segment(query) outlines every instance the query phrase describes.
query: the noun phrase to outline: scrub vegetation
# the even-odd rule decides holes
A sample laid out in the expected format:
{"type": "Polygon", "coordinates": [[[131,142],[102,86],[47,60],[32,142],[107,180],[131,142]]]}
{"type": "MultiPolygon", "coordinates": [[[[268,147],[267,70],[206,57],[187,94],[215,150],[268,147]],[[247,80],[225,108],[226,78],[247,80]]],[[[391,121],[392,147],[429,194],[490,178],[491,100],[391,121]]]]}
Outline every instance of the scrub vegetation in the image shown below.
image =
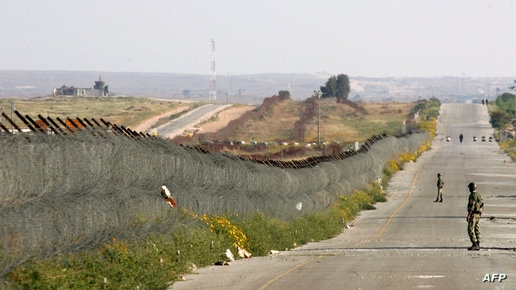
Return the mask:
{"type": "MultiPolygon", "coordinates": [[[[504,93],[497,97],[495,101],[488,104],[488,108],[490,116],[490,122],[495,131],[495,137],[499,144],[500,148],[510,156],[512,160],[516,160],[516,147],[514,123],[515,119],[515,105],[516,95],[511,93],[504,93]]],[[[516,87],[509,87],[514,90],[516,87]]]]}
{"type": "Polygon", "coordinates": [[[34,118],[39,114],[45,117],[58,118],[65,119],[66,117],[75,118],[103,118],[114,124],[123,125],[127,127],[134,127],[146,119],[185,106],[192,108],[199,106],[202,103],[186,102],[181,102],[133,97],[97,97],[57,96],[55,97],[47,97],[27,99],[13,98],[4,98],[0,99],[0,110],[20,125],[23,125],[13,113],[13,118],[11,118],[11,109],[18,111],[24,116],[28,115],[34,118]]]}

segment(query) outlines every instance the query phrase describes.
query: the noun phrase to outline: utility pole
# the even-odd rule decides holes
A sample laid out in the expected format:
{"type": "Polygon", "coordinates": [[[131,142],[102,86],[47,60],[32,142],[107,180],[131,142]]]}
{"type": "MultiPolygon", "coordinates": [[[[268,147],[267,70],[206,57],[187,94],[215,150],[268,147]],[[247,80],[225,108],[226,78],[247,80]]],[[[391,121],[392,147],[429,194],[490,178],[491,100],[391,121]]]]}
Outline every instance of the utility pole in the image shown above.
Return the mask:
{"type": "Polygon", "coordinates": [[[215,40],[211,38],[211,51],[210,72],[210,80],[209,97],[209,101],[216,102],[216,72],[215,51],[215,40]]]}
{"type": "MultiPolygon", "coordinates": [[[[14,103],[11,102],[11,110],[10,115],[11,121],[13,120],[13,116],[12,116],[14,109],[15,111],[14,103]]],[[[12,124],[11,125],[11,134],[14,134],[14,128],[12,124]]]]}
{"type": "Polygon", "coordinates": [[[318,99],[318,127],[317,132],[318,146],[320,149],[321,144],[320,139],[320,104],[321,94],[320,90],[316,90],[318,91],[314,91],[314,92],[318,99]]]}

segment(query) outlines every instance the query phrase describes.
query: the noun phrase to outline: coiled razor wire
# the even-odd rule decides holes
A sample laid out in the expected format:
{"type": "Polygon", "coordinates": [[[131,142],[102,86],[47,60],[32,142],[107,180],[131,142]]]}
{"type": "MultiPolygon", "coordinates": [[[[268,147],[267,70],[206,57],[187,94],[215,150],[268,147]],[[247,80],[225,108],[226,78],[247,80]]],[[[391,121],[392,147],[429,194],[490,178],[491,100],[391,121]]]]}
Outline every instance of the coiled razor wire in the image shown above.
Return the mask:
{"type": "Polygon", "coordinates": [[[219,153],[207,154],[193,148],[180,146],[161,138],[124,135],[106,129],[92,128],[68,134],[43,134],[35,132],[19,134],[0,134],[0,240],[2,275],[29,258],[39,258],[96,247],[114,237],[137,239],[153,233],[168,232],[184,225],[179,210],[166,204],[160,192],[162,184],[169,188],[178,206],[200,214],[211,214],[260,212],[281,219],[288,219],[330,206],[337,197],[369,184],[382,175],[382,168],[387,161],[400,152],[413,152],[428,139],[427,133],[415,133],[401,138],[387,137],[377,138],[358,154],[349,154],[343,159],[333,157],[317,162],[311,159],[308,166],[272,166],[266,163],[256,163],[219,153]]]}

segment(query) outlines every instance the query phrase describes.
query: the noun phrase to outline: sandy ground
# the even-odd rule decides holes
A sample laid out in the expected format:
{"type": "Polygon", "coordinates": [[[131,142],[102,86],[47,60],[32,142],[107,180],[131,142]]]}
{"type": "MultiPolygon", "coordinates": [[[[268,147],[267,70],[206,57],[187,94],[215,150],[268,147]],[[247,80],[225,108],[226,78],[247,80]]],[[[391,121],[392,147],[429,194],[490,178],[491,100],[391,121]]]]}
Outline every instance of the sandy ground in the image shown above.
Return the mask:
{"type": "MultiPolygon", "coordinates": [[[[228,108],[218,113],[218,119],[214,121],[207,122],[199,125],[198,132],[203,133],[209,133],[216,132],[221,129],[227,126],[229,122],[233,120],[238,118],[248,111],[252,110],[256,107],[252,106],[240,106],[228,108]]],[[[164,113],[158,116],[153,117],[146,120],[141,123],[132,130],[139,132],[146,132],[154,126],[159,120],[159,119],[168,117],[172,115],[177,114],[189,108],[185,106],[164,113]]]]}
{"type": "Polygon", "coordinates": [[[218,113],[218,120],[214,121],[207,122],[201,125],[200,125],[198,133],[214,133],[227,126],[230,121],[237,119],[247,112],[256,108],[252,106],[239,106],[237,107],[232,107],[224,110],[218,113]]]}

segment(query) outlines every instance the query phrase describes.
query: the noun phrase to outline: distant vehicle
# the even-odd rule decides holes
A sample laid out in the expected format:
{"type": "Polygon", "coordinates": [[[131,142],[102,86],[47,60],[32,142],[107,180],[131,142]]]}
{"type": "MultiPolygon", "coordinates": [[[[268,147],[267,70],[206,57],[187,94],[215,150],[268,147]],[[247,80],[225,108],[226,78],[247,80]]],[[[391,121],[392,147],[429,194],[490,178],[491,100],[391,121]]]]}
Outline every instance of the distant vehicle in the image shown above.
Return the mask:
{"type": "Polygon", "coordinates": [[[489,142],[492,142],[493,141],[493,137],[491,135],[489,138],[489,142]]]}
{"type": "Polygon", "coordinates": [[[475,142],[477,141],[477,137],[475,135],[473,138],[474,143],[475,142]]]}
{"type": "Polygon", "coordinates": [[[486,142],[486,137],[484,136],[482,136],[482,142],[486,142]]]}

